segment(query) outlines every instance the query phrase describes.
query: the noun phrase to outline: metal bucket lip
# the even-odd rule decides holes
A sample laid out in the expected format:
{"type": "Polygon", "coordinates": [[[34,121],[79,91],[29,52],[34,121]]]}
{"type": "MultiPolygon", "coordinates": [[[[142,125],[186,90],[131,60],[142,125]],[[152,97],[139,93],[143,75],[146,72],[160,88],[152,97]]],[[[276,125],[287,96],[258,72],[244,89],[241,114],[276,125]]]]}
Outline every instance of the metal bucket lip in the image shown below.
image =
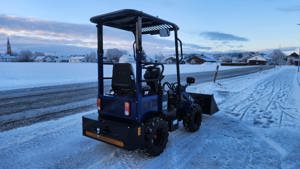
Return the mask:
{"type": "Polygon", "coordinates": [[[211,115],[219,111],[218,105],[217,105],[213,94],[194,93],[189,92],[190,95],[192,96],[196,103],[200,105],[202,109],[204,115],[205,114],[211,115]]]}

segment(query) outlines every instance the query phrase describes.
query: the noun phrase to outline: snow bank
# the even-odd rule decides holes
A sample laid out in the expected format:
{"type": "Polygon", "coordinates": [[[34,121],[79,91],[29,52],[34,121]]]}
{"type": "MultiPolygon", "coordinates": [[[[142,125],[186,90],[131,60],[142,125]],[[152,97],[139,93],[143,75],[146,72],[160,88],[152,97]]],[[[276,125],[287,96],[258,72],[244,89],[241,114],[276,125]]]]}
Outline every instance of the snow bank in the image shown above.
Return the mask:
{"type": "MultiPolygon", "coordinates": [[[[293,95],[294,100],[292,100],[296,103],[300,103],[300,72],[297,72],[297,78],[295,78],[294,84],[295,88],[294,86],[294,92],[292,93],[293,95]]],[[[300,109],[300,104],[295,104],[299,107],[297,107],[299,111],[300,109]]]]}
{"type": "Polygon", "coordinates": [[[222,111],[252,126],[266,128],[300,128],[300,87],[297,78],[297,72],[295,68],[290,66],[284,66],[282,67],[278,67],[274,69],[238,77],[220,80],[216,83],[205,83],[190,87],[189,91],[198,93],[213,94],[217,103],[222,111]]]}
{"type": "Polygon", "coordinates": [[[254,73],[248,75],[235,77],[227,79],[219,80],[216,81],[216,83],[210,82],[195,85],[188,87],[187,91],[191,92],[207,94],[213,94],[218,104],[221,104],[228,95],[241,92],[245,90],[250,90],[251,87],[256,86],[256,84],[260,82],[265,78],[272,76],[276,73],[277,73],[279,68],[273,68],[275,69],[271,69],[260,72],[254,73]]]}
{"type": "MultiPolygon", "coordinates": [[[[74,83],[89,82],[97,81],[97,64],[93,63],[72,63],[74,64],[66,63],[0,63],[0,90],[6,90],[11,89],[32,87],[54,85],[74,83]]],[[[210,71],[215,71],[217,63],[205,63],[201,65],[181,65],[181,73],[199,72],[210,71]]],[[[176,74],[176,65],[165,65],[165,75],[176,74]]],[[[111,65],[105,65],[104,72],[106,76],[110,76],[112,71],[111,65]]],[[[241,68],[239,67],[227,67],[220,67],[220,70],[228,69],[241,68]]]]}
{"type": "MultiPolygon", "coordinates": [[[[239,77],[221,80],[216,83],[206,83],[190,87],[190,91],[210,94],[214,94],[220,110],[217,114],[221,116],[226,116],[231,117],[237,121],[254,134],[259,141],[250,143],[249,146],[267,144],[269,148],[263,147],[264,153],[269,154],[271,150],[275,151],[272,153],[279,155],[278,161],[281,163],[274,168],[300,168],[300,154],[299,150],[300,144],[299,142],[300,136],[299,130],[300,126],[300,93],[299,76],[294,66],[282,66],[274,69],[239,77]]],[[[238,126],[235,131],[240,132],[240,128],[238,126]]],[[[270,167],[270,165],[266,165],[262,168],[270,167]]],[[[256,154],[252,152],[249,154],[253,155],[256,154]]],[[[261,168],[257,166],[254,168],[261,168]]]]}

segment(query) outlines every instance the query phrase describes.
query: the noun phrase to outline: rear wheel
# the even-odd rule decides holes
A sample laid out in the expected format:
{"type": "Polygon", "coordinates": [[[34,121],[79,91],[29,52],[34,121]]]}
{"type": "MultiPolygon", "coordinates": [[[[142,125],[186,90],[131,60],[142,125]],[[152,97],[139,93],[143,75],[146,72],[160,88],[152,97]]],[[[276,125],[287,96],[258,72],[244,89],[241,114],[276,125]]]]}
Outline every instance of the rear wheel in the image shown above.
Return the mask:
{"type": "Polygon", "coordinates": [[[200,128],[202,120],[202,110],[200,106],[196,104],[195,104],[191,106],[190,112],[185,113],[183,120],[183,124],[186,130],[190,132],[194,132],[198,130],[200,128]]]}
{"type": "Polygon", "coordinates": [[[145,124],[145,152],[151,156],[156,156],[162,153],[165,148],[168,141],[168,134],[169,136],[168,129],[168,123],[164,120],[163,119],[158,117],[156,117],[149,119],[145,124]]]}

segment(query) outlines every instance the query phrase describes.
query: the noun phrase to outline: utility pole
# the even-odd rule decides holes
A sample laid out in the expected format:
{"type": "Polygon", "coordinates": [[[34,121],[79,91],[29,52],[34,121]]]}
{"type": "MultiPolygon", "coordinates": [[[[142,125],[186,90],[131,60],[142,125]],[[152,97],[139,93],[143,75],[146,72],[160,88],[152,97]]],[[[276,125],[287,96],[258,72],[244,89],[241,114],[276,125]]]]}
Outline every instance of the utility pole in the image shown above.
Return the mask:
{"type": "Polygon", "coordinates": [[[299,54],[297,62],[298,62],[298,72],[299,74],[300,66],[300,47],[299,49],[299,54]]]}
{"type": "Polygon", "coordinates": [[[214,73],[214,77],[213,81],[215,84],[216,81],[219,69],[219,65],[217,65],[215,75],[214,73]]]}
{"type": "MultiPolygon", "coordinates": [[[[300,49],[299,47],[299,51],[298,62],[298,74],[300,70],[300,49]]],[[[299,26],[300,24],[296,24],[299,26]]]]}

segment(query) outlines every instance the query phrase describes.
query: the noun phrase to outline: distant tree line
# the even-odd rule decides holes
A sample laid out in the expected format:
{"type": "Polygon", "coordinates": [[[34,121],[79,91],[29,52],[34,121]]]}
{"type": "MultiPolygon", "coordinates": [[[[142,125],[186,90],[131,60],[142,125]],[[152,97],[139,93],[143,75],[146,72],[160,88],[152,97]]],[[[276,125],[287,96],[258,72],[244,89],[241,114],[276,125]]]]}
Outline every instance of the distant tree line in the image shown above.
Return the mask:
{"type": "MultiPolygon", "coordinates": [[[[21,51],[17,53],[13,53],[13,56],[15,56],[17,62],[32,62],[34,61],[36,57],[41,56],[48,56],[54,58],[59,58],[58,56],[50,55],[48,55],[42,52],[33,52],[30,50],[21,50],[21,51]]],[[[85,55],[86,62],[97,62],[97,56],[96,52],[91,52],[85,55]]]]}
{"type": "MultiPolygon", "coordinates": [[[[60,57],[58,56],[50,55],[43,52],[33,52],[30,50],[22,50],[17,53],[13,53],[13,56],[15,56],[17,62],[34,62],[37,57],[43,56],[48,57],[55,58],[54,63],[55,61],[59,62],[60,57]]],[[[107,49],[104,54],[104,58],[107,62],[118,63],[121,57],[125,55],[129,55],[128,51],[116,48],[110,48],[112,49],[107,49]]],[[[87,54],[79,55],[72,55],[64,57],[68,59],[72,57],[79,56],[83,57],[85,58],[84,62],[97,62],[97,53],[93,51],[87,54]]],[[[144,50],[142,52],[142,60],[163,62],[165,58],[165,56],[161,53],[156,54],[152,57],[148,57],[144,50]]]]}
{"type": "Polygon", "coordinates": [[[20,51],[20,52],[16,54],[17,60],[19,62],[30,62],[34,61],[34,57],[41,56],[45,56],[45,53],[41,52],[33,52],[29,50],[24,50],[20,51]]]}
{"type": "Polygon", "coordinates": [[[92,52],[86,55],[86,62],[97,62],[97,56],[96,52],[92,52]]]}
{"type": "MultiPolygon", "coordinates": [[[[246,63],[248,59],[257,55],[261,55],[263,58],[265,56],[262,56],[261,53],[249,52],[251,53],[243,57],[243,54],[235,54],[235,53],[231,55],[223,56],[220,57],[220,61],[223,63],[231,63],[235,61],[241,62],[242,63],[246,63]]],[[[282,65],[287,63],[287,57],[281,50],[277,49],[275,50],[273,50],[270,54],[266,55],[265,59],[267,59],[269,63],[269,64],[278,65],[282,65]]]]}

